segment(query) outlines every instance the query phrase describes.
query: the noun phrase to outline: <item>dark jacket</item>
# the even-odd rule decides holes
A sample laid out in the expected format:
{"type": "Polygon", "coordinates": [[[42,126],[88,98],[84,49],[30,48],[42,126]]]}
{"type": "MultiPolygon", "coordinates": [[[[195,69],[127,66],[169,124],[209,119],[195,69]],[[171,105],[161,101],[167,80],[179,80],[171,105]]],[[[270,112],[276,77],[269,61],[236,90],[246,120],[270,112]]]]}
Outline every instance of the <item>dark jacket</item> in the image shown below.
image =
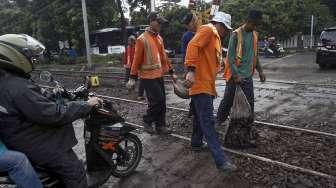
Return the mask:
{"type": "Polygon", "coordinates": [[[60,154],[70,149],[77,144],[77,142],[72,124],[74,120],[85,117],[90,112],[92,107],[89,106],[87,102],[81,101],[69,102],[64,105],[57,104],[42,95],[41,88],[34,83],[29,79],[4,71],[0,69],[0,138],[9,148],[23,152],[28,156],[33,163],[41,165],[54,159],[60,154]]]}

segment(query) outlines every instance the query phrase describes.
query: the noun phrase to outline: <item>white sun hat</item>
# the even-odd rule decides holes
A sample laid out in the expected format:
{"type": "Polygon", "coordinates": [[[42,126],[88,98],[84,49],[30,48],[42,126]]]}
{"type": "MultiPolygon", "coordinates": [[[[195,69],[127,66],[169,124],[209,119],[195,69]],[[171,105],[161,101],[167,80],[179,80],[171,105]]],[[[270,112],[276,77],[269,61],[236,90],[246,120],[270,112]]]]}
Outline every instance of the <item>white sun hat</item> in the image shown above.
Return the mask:
{"type": "Polygon", "coordinates": [[[223,23],[227,28],[231,30],[232,29],[231,24],[231,15],[229,14],[223,13],[225,12],[218,11],[218,13],[217,11],[211,21],[223,23]]]}

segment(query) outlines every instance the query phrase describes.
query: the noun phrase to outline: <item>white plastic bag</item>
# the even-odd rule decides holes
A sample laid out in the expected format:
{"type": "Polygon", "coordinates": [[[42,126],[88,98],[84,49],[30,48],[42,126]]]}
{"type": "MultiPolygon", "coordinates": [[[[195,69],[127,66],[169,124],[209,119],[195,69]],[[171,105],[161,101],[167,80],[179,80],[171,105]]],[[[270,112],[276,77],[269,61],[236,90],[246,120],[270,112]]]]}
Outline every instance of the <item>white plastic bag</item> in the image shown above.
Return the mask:
{"type": "Polygon", "coordinates": [[[241,122],[247,123],[252,120],[253,120],[253,116],[252,114],[250,105],[243,91],[239,85],[237,85],[236,88],[233,104],[230,114],[230,121],[243,123],[241,122]]]}

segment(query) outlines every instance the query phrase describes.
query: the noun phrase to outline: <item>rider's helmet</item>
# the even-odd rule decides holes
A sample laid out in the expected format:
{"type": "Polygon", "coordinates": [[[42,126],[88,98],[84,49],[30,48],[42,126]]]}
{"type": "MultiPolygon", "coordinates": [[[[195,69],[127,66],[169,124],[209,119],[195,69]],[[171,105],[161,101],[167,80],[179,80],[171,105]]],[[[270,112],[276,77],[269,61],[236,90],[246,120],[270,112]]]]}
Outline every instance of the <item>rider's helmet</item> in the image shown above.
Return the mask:
{"type": "Polygon", "coordinates": [[[189,94],[189,90],[188,89],[185,85],[183,81],[179,80],[175,81],[177,82],[173,82],[174,92],[176,95],[183,99],[187,99],[190,98],[189,94]]]}
{"type": "Polygon", "coordinates": [[[42,43],[30,36],[25,34],[6,34],[0,36],[0,68],[9,70],[17,72],[22,74],[26,74],[30,73],[33,69],[33,63],[37,61],[43,54],[45,50],[45,46],[42,43]]]}

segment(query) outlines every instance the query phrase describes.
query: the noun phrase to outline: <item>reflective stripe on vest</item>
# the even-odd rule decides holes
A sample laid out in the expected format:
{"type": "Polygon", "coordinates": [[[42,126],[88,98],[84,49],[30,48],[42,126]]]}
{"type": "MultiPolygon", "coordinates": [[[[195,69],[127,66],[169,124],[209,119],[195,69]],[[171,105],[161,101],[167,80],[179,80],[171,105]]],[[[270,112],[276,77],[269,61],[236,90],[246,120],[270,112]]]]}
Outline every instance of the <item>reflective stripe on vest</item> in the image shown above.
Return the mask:
{"type": "Polygon", "coordinates": [[[148,40],[144,35],[146,34],[144,32],[140,37],[140,38],[143,42],[144,43],[144,47],[146,59],[146,64],[142,64],[140,68],[140,71],[153,70],[161,69],[161,61],[160,55],[161,54],[157,53],[157,57],[158,63],[154,63],[153,60],[154,56],[153,56],[150,44],[148,40]]]}
{"type": "MultiPolygon", "coordinates": [[[[243,55],[243,33],[242,28],[245,26],[242,26],[237,29],[233,32],[237,33],[237,37],[236,56],[236,61],[235,63],[238,69],[242,61],[243,55]]],[[[254,74],[256,66],[257,60],[257,54],[258,50],[257,46],[258,36],[256,31],[253,31],[253,49],[254,53],[252,67],[252,75],[254,74]]],[[[228,82],[232,75],[228,58],[228,55],[227,55],[225,60],[224,75],[225,81],[226,79],[228,82]]]]}
{"type": "MultiPolygon", "coordinates": [[[[239,67],[242,61],[243,55],[243,33],[242,28],[245,26],[242,26],[240,27],[233,32],[236,32],[237,34],[237,39],[236,56],[236,66],[239,67]]],[[[258,36],[256,31],[253,31],[253,52],[254,50],[253,62],[252,67],[253,65],[253,73],[256,66],[257,56],[257,46],[258,36]]]]}

